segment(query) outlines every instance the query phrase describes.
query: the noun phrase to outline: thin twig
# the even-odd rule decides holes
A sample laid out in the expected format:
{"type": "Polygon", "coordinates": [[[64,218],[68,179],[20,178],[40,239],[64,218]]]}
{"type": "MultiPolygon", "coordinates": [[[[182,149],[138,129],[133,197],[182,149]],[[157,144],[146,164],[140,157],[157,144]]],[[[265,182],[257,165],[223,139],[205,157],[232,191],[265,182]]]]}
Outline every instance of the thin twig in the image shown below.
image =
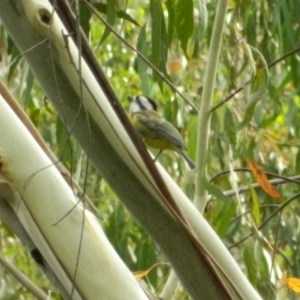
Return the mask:
{"type": "MultiPolygon", "coordinates": [[[[277,215],[278,212],[283,211],[283,209],[287,206],[293,201],[300,197],[300,193],[298,193],[285,202],[270,215],[257,229],[260,230],[276,215],[277,215]]],[[[230,249],[236,247],[245,241],[249,238],[255,234],[252,232],[242,239],[233,245],[227,248],[230,249]]]]}
{"type": "MultiPolygon", "coordinates": [[[[211,112],[213,112],[231,99],[236,95],[243,90],[252,82],[252,77],[251,79],[247,81],[244,85],[240,87],[233,92],[223,100],[211,108],[211,112]]],[[[287,53],[281,57],[274,61],[267,65],[269,70],[271,68],[283,60],[299,51],[300,51],[300,47],[297,47],[297,48],[287,53]]]]}

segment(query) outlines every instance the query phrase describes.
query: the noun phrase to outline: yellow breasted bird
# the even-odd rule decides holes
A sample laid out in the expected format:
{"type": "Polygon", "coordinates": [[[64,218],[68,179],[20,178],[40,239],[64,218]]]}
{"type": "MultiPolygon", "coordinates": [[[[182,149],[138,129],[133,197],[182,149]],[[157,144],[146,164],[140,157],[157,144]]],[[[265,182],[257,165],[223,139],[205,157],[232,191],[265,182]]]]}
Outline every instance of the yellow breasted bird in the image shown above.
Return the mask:
{"type": "Polygon", "coordinates": [[[195,169],[195,165],[186,152],[186,148],[184,145],[182,137],[176,128],[170,123],[163,118],[157,111],[157,106],[154,100],[148,97],[142,96],[127,97],[130,102],[129,115],[131,121],[134,127],[142,137],[145,144],[152,148],[160,150],[159,154],[164,150],[171,150],[176,152],[182,155],[191,169],[195,169]]]}

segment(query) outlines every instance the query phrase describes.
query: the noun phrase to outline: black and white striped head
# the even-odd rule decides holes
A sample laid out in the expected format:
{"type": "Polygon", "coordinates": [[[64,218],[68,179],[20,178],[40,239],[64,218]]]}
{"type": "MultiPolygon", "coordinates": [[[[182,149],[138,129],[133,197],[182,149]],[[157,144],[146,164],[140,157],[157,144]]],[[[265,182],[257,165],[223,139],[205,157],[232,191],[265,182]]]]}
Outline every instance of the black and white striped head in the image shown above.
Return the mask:
{"type": "Polygon", "coordinates": [[[127,97],[130,102],[130,107],[129,109],[131,113],[135,113],[139,112],[143,110],[152,110],[157,111],[157,106],[154,100],[148,97],[144,96],[135,96],[131,97],[127,97]]]}

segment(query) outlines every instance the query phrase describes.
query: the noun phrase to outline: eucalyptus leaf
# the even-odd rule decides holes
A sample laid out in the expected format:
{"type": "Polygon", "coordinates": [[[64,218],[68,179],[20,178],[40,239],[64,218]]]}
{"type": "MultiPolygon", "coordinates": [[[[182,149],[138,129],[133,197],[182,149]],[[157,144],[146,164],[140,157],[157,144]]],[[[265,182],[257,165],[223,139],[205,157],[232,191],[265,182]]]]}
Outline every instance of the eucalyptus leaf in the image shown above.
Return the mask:
{"type": "MultiPolygon", "coordinates": [[[[166,64],[168,57],[167,34],[163,10],[162,9],[161,2],[158,0],[151,0],[150,3],[151,25],[152,29],[151,36],[152,46],[152,50],[151,61],[156,68],[163,74],[167,77],[166,64]]],[[[162,91],[163,86],[163,82],[160,77],[158,77],[154,72],[153,77],[158,83],[162,91]]]]}
{"type": "MultiPolygon", "coordinates": [[[[137,68],[141,81],[141,88],[143,92],[144,95],[149,95],[149,87],[147,69],[148,71],[148,66],[138,55],[137,60],[137,68]]],[[[138,51],[146,57],[147,55],[147,50],[146,31],[146,26],[145,24],[142,28],[138,37],[137,48],[138,51]]]]}

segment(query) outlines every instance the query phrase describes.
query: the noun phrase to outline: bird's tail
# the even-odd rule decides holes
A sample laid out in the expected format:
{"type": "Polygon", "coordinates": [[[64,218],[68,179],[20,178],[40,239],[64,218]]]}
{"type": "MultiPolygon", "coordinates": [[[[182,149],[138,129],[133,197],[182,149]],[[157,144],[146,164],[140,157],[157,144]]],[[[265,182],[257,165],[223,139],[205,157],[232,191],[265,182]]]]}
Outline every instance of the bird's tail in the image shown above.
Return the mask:
{"type": "Polygon", "coordinates": [[[192,160],[184,150],[180,149],[179,150],[180,154],[181,154],[187,163],[190,169],[192,169],[192,170],[196,168],[196,167],[194,163],[192,160]]]}

